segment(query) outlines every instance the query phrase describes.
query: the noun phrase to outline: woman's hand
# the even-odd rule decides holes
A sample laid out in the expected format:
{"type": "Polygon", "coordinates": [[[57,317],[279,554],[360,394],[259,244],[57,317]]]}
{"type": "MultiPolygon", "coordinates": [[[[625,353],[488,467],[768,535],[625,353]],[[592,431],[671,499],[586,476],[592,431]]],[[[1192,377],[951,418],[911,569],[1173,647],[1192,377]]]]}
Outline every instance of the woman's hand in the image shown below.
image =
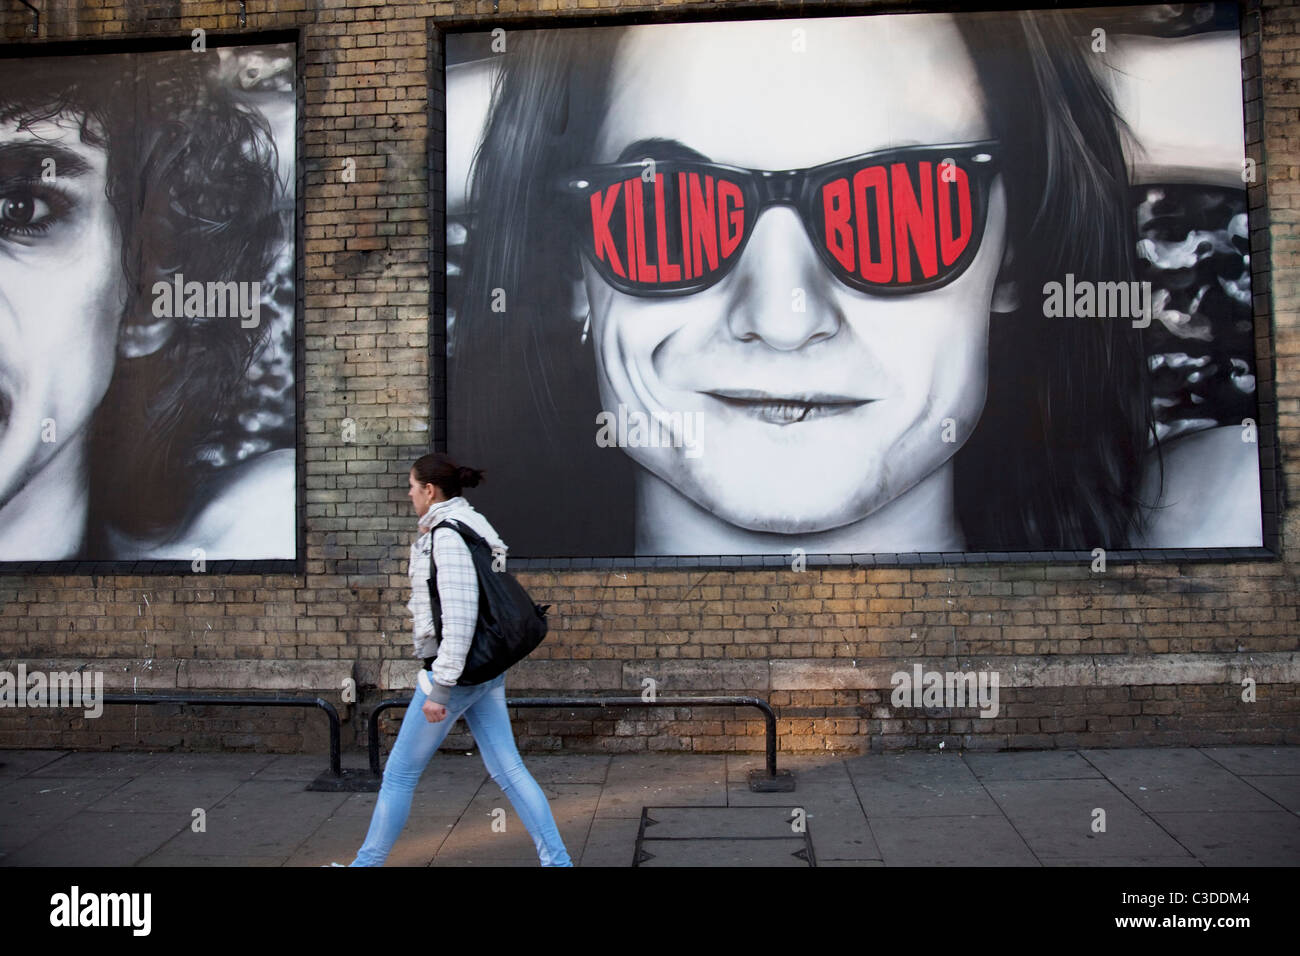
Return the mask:
{"type": "Polygon", "coordinates": [[[446,707],[434,701],[426,699],[422,707],[422,711],[427,720],[432,723],[441,722],[447,715],[447,711],[446,707]]]}

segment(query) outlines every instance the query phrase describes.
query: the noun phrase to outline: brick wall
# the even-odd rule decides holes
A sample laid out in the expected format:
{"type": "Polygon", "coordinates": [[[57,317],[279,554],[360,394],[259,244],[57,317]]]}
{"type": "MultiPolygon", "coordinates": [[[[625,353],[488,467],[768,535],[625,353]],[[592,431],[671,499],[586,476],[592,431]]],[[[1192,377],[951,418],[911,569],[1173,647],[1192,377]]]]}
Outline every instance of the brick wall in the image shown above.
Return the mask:
{"type": "MultiPolygon", "coordinates": [[[[855,750],[937,746],[983,748],[1300,741],[1297,571],[1300,567],[1300,509],[1281,510],[1282,559],[1276,561],[1114,564],[1102,575],[1084,566],[1020,564],[943,568],[522,572],[537,600],[552,603],[552,637],[511,675],[511,694],[639,693],[649,677],[663,696],[712,693],[764,695],[777,710],[783,750],[855,750]],[[890,675],[918,663],[928,670],[995,669],[1002,675],[1001,714],[981,720],[976,709],[892,706],[890,675]],[[1242,701],[1244,678],[1256,680],[1255,701],[1242,701]]],[[[600,11],[717,9],[729,4],[620,4],[607,0],[506,0],[415,5],[354,0],[248,0],[245,32],[300,29],[302,331],[300,484],[305,485],[305,575],[0,576],[0,667],[103,668],[110,691],[150,692],[186,689],[323,694],[341,707],[347,744],[364,740],[364,716],[375,701],[410,690],[414,675],[406,613],[406,553],[414,525],[405,496],[406,469],[430,438],[430,308],[428,178],[431,23],[517,23],[513,18],[600,11]],[[358,423],[355,444],[335,440],[344,417],[358,423]],[[341,183],[338,171],[348,157],[356,159],[356,182],[341,183]],[[349,676],[360,686],[357,704],[339,696],[349,676]]],[[[1300,499],[1300,237],[1300,8],[1274,0],[1247,6],[1243,43],[1248,151],[1262,172],[1251,193],[1263,454],[1280,460],[1284,503],[1300,499]]],[[[323,720],[293,711],[113,707],[95,721],[56,712],[0,710],[0,747],[324,750],[323,720]]],[[[700,707],[619,711],[515,711],[522,749],[759,751],[764,727],[752,712],[700,707]]],[[[43,1],[40,40],[24,35],[30,14],[14,0],[0,0],[5,43],[238,31],[238,2],[43,1]]]]}

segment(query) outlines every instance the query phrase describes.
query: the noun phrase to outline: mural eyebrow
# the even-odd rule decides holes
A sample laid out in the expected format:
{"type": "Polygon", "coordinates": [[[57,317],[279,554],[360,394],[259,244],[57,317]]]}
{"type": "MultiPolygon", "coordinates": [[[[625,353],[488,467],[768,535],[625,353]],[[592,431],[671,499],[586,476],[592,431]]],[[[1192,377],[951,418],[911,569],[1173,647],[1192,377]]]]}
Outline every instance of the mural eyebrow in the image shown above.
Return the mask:
{"type": "Polygon", "coordinates": [[[54,162],[55,175],[62,177],[87,175],[91,170],[90,164],[74,152],[62,146],[49,143],[31,142],[11,143],[0,143],[0,174],[16,175],[30,172],[34,176],[43,171],[44,160],[51,158],[54,162]]]}

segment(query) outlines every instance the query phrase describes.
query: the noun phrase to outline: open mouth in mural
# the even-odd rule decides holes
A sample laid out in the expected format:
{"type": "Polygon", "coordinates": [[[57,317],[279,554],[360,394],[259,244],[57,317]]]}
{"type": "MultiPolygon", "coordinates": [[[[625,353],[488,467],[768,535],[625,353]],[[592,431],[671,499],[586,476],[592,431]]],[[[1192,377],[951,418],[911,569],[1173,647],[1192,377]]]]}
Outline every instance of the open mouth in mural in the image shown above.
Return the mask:
{"type": "Polygon", "coordinates": [[[717,390],[704,393],[746,414],[772,424],[787,425],[849,412],[874,400],[850,398],[846,396],[817,393],[806,393],[789,396],[779,396],[757,390],[717,390]]]}

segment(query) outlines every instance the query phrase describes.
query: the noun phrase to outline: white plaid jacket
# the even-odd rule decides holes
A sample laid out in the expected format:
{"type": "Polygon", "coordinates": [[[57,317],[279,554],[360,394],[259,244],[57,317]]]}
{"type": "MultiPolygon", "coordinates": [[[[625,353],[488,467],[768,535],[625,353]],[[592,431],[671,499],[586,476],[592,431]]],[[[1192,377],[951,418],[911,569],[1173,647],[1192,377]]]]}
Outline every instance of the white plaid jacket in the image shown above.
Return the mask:
{"type": "Polygon", "coordinates": [[[412,545],[408,564],[411,596],[407,606],[413,618],[414,655],[418,658],[436,657],[431,672],[434,690],[429,698],[445,705],[462,671],[472,640],[478,613],[479,591],[475,567],[464,539],[451,528],[441,528],[431,535],[429,528],[448,518],[460,521],[482,536],[495,553],[504,553],[507,548],[487,519],[473,508],[462,495],[434,503],[420,519],[419,526],[422,533],[412,545]],[[435,638],[428,584],[433,564],[437,567],[437,583],[442,615],[441,641],[435,638]]]}

